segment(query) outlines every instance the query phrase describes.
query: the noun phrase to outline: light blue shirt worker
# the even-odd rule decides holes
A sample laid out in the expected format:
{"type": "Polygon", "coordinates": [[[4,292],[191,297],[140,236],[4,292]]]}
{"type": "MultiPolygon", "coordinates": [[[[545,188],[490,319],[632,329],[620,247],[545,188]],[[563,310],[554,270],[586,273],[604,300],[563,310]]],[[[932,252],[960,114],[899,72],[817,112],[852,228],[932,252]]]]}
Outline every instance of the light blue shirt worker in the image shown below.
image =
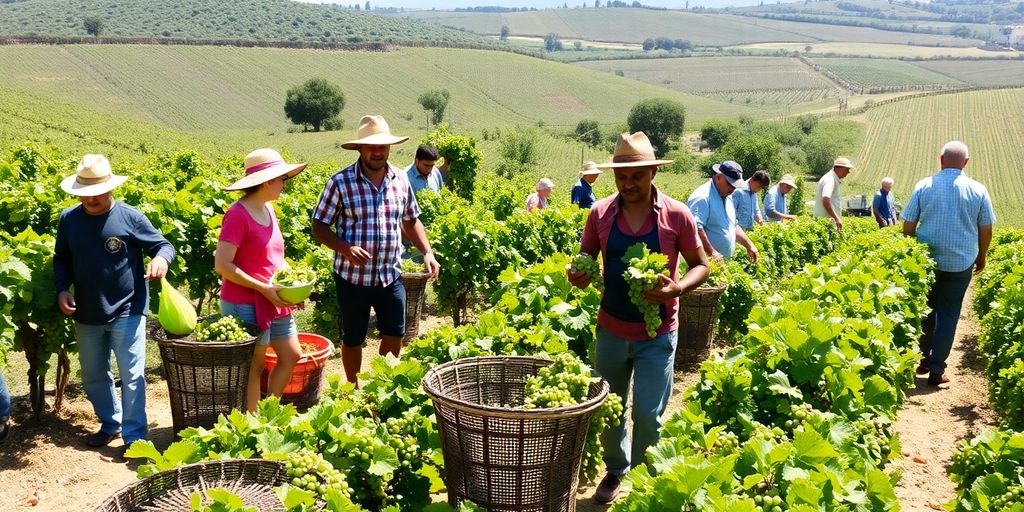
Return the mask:
{"type": "Polygon", "coordinates": [[[780,222],[784,219],[780,217],[774,217],[773,214],[788,215],[788,210],[785,195],[779,189],[779,185],[775,185],[769,189],[765,196],[763,205],[764,213],[764,217],[767,222],[780,222]]]}
{"type": "Polygon", "coordinates": [[[752,230],[756,222],[760,216],[760,211],[757,193],[748,188],[746,189],[736,189],[730,196],[734,206],[737,223],[745,230],[752,230]]]}
{"type": "Polygon", "coordinates": [[[416,167],[415,162],[406,169],[407,176],[414,193],[418,193],[422,189],[429,189],[439,193],[444,183],[444,179],[439,169],[433,167],[428,175],[422,174],[416,167]]]}
{"type": "Polygon", "coordinates": [[[880,227],[894,225],[896,221],[894,196],[890,190],[880,189],[873,198],[872,207],[877,216],[876,221],[881,217],[880,227]]]}
{"type": "Polygon", "coordinates": [[[938,270],[946,272],[963,272],[975,262],[979,251],[978,240],[979,228],[993,225],[996,219],[989,194],[985,186],[965,175],[960,168],[944,168],[939,173],[918,182],[902,214],[904,221],[918,224],[916,231],[917,239],[929,246],[938,270]]]}
{"type": "Polygon", "coordinates": [[[736,211],[732,200],[728,197],[722,197],[719,193],[712,180],[708,181],[696,189],[688,198],[687,205],[690,209],[699,229],[703,229],[714,250],[721,254],[726,259],[731,258],[734,252],[736,243],[736,211]]]}

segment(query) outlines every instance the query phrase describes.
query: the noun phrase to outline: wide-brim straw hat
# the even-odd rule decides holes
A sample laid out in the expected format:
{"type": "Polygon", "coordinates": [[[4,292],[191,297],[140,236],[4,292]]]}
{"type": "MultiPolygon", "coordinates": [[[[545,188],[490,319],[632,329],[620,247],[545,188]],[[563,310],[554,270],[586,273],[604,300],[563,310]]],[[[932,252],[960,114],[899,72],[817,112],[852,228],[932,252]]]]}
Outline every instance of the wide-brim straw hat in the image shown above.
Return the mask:
{"type": "Polygon", "coordinates": [[[86,154],[78,164],[76,173],[63,179],[60,185],[65,192],[71,195],[89,197],[102,195],[111,191],[125,182],[129,177],[113,174],[108,160],[105,156],[97,154],[86,154]]]}
{"type": "Polygon", "coordinates": [[[796,188],[796,184],[793,175],[787,174],[783,175],[779,182],[781,184],[786,184],[791,187],[796,188]]]}
{"type": "Polygon", "coordinates": [[[584,163],[579,173],[581,176],[594,175],[599,175],[604,173],[593,161],[589,161],[584,163]]]}
{"type": "Polygon", "coordinates": [[[674,161],[656,158],[652,144],[644,132],[640,131],[632,134],[620,134],[615,145],[611,162],[595,165],[600,169],[657,166],[670,164],[674,161]]]}
{"type": "Polygon", "coordinates": [[[352,150],[364,145],[393,145],[402,143],[408,140],[408,137],[396,136],[391,134],[389,125],[382,116],[376,115],[366,115],[361,118],[357,131],[357,139],[348,141],[342,144],[342,148],[352,150]]]}
{"type": "Polygon", "coordinates": [[[252,151],[244,158],[245,176],[223,189],[230,191],[247,189],[261,184],[281,176],[286,176],[286,179],[290,179],[304,170],[307,164],[303,163],[293,164],[286,163],[277,150],[263,148],[252,151]]]}
{"type": "Polygon", "coordinates": [[[833,164],[833,168],[838,167],[843,167],[851,170],[855,169],[851,161],[846,157],[841,156],[836,158],[833,164]]]}

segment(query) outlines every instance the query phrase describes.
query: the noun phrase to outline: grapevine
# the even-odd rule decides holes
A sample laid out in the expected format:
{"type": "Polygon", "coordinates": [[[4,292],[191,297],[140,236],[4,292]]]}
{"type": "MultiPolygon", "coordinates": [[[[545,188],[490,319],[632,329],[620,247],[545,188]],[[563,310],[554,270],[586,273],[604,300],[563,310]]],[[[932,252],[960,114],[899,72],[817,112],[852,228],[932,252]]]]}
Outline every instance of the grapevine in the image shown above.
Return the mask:
{"type": "Polygon", "coordinates": [[[601,274],[600,267],[596,260],[588,254],[580,253],[571,260],[571,266],[570,270],[573,272],[585,272],[590,279],[593,286],[600,292],[604,293],[604,280],[601,274]]]}
{"type": "Polygon", "coordinates": [[[345,476],[319,454],[307,448],[289,454],[285,460],[285,469],[291,485],[315,493],[321,497],[325,496],[330,489],[334,489],[346,497],[351,495],[351,489],[346,481],[345,476]]]}
{"type": "Polygon", "coordinates": [[[278,272],[274,277],[274,282],[279,285],[287,287],[306,285],[315,280],[315,272],[311,269],[307,267],[289,267],[278,272]]]}
{"type": "Polygon", "coordinates": [[[211,320],[205,320],[198,325],[195,331],[195,339],[199,342],[235,342],[248,340],[252,337],[242,326],[238,319],[232,316],[224,316],[219,318],[211,320]]]}
{"type": "Polygon", "coordinates": [[[651,252],[644,243],[637,243],[628,249],[622,259],[628,265],[623,276],[628,285],[628,293],[631,301],[643,315],[647,335],[653,338],[662,322],[660,315],[660,305],[650,302],[643,295],[659,286],[659,275],[669,275],[667,267],[669,259],[663,254],[651,252]]]}

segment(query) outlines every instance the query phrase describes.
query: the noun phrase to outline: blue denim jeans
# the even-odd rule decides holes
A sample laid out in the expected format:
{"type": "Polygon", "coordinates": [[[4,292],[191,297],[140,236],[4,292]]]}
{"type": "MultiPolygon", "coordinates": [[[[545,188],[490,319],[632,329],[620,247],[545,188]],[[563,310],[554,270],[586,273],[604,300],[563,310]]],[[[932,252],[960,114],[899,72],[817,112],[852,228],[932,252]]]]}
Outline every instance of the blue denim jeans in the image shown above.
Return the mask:
{"type": "Polygon", "coordinates": [[[11,413],[11,400],[8,388],[7,388],[2,371],[0,371],[0,419],[9,417],[11,413]]]}
{"type": "Polygon", "coordinates": [[[926,365],[933,374],[944,374],[946,367],[946,360],[951,350],[954,340],[964,296],[972,278],[973,264],[962,272],[948,272],[936,270],[936,278],[928,297],[928,305],[933,309],[923,321],[920,348],[926,365]]]}
{"type": "Polygon", "coordinates": [[[677,332],[673,331],[647,341],[629,341],[614,335],[599,326],[596,330],[596,371],[608,381],[611,392],[619,395],[626,404],[631,382],[633,391],[632,416],[632,437],[626,431],[626,413],[625,408],[619,426],[610,428],[603,432],[600,439],[608,472],[622,476],[632,467],[646,462],[645,452],[651,446],[657,443],[663,423],[662,416],[666,409],[672,391],[674,355],[677,341],[677,332]]]}
{"type": "Polygon", "coordinates": [[[100,430],[106,434],[121,433],[125,444],[147,437],[147,420],[145,406],[145,317],[137,315],[121,317],[106,325],[89,325],[76,322],[76,335],[78,344],[83,386],[97,416],[101,422],[100,430]],[[111,351],[115,355],[121,382],[121,402],[116,397],[110,362],[111,351]]]}

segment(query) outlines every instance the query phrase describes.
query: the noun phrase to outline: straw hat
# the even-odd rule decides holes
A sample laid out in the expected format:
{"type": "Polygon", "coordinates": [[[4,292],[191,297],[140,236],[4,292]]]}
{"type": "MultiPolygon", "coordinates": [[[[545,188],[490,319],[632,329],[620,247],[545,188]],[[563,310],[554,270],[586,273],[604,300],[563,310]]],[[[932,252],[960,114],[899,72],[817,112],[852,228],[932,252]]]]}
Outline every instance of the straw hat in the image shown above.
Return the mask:
{"type": "Polygon", "coordinates": [[[242,190],[259,185],[283,175],[289,179],[303,171],[306,167],[306,163],[292,164],[286,163],[279,153],[272,149],[265,148],[252,151],[244,158],[245,176],[223,189],[229,191],[242,190]]]}
{"type": "Polygon", "coordinates": [[[111,191],[122,184],[127,180],[127,176],[119,176],[113,174],[108,160],[105,156],[97,154],[86,154],[78,164],[76,173],[63,179],[60,185],[65,192],[71,195],[89,197],[102,195],[111,191]]]}
{"type": "Polygon", "coordinates": [[[584,163],[579,173],[581,176],[592,175],[599,175],[603,173],[593,161],[589,161],[584,163]]]}
{"type": "Polygon", "coordinates": [[[855,168],[852,163],[847,157],[840,156],[835,159],[833,164],[833,168],[838,167],[843,167],[852,170],[855,168]]]}
{"type": "Polygon", "coordinates": [[[555,186],[552,180],[548,178],[541,178],[536,185],[536,190],[549,190],[554,188],[555,186]]]}
{"type": "Polygon", "coordinates": [[[779,182],[781,184],[786,184],[791,187],[796,188],[796,184],[793,175],[789,174],[785,174],[787,175],[783,175],[779,182]]]}
{"type": "Polygon", "coordinates": [[[376,115],[366,115],[361,118],[357,131],[357,139],[343,143],[342,146],[345,149],[353,150],[362,145],[393,145],[405,142],[409,138],[392,135],[388,124],[382,116],[376,115]]]}
{"type": "Polygon", "coordinates": [[[653,147],[645,133],[641,131],[630,134],[620,134],[615,146],[611,163],[597,164],[596,168],[621,168],[655,166],[670,164],[672,160],[656,159],[653,147]]]}

